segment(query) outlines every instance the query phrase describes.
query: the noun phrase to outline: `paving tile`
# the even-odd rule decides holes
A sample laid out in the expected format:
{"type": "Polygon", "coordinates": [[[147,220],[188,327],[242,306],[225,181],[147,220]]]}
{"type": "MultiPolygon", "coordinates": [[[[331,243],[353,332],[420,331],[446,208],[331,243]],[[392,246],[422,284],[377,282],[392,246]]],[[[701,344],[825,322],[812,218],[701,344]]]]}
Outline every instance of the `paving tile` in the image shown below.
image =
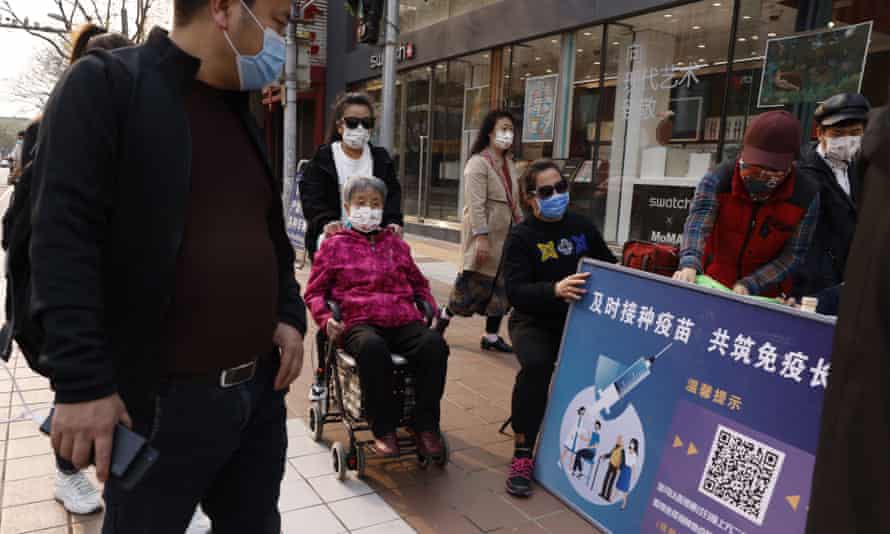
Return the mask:
{"type": "Polygon", "coordinates": [[[459,451],[450,456],[450,461],[465,471],[469,472],[482,470],[491,467],[502,465],[506,462],[503,457],[492,453],[480,448],[471,448],[461,451],[459,451]]]}
{"type": "Polygon", "coordinates": [[[4,507],[0,513],[0,534],[16,534],[63,526],[67,525],[68,519],[68,514],[63,508],[53,501],[41,502],[12,507],[4,507]]]}
{"type": "Polygon", "coordinates": [[[292,458],[325,452],[328,452],[328,448],[323,444],[314,442],[312,439],[306,436],[301,436],[289,439],[287,454],[287,458],[292,458]]]}
{"type": "Polygon", "coordinates": [[[351,476],[342,481],[338,480],[335,474],[313,478],[308,481],[310,485],[321,498],[326,503],[347,499],[372,493],[375,491],[364,482],[351,476]]]}
{"type": "Polygon", "coordinates": [[[448,432],[446,433],[450,445],[454,437],[472,447],[481,447],[486,445],[510,441],[511,438],[497,432],[501,424],[485,424],[448,432]]]}
{"type": "Polygon", "coordinates": [[[26,421],[21,421],[9,424],[8,426],[9,430],[8,439],[16,439],[37,436],[42,436],[37,425],[31,419],[26,421]]]}
{"type": "Polygon", "coordinates": [[[471,522],[485,532],[494,530],[515,527],[530,520],[518,510],[503,500],[499,494],[491,493],[479,493],[474,500],[465,507],[461,511],[471,522]]]}
{"type": "Polygon", "coordinates": [[[398,515],[379,495],[371,494],[340,501],[329,504],[330,508],[347,528],[354,530],[398,519],[398,515]]]}
{"type": "Polygon", "coordinates": [[[54,476],[45,476],[39,478],[8,481],[3,485],[3,498],[2,503],[4,507],[17,506],[45,501],[49,501],[54,499],[54,476]]]}
{"type": "Polygon", "coordinates": [[[453,510],[440,510],[429,514],[408,516],[404,518],[406,522],[420,534],[480,534],[482,531],[461,514],[453,510]]]}
{"type": "Polygon", "coordinates": [[[290,463],[296,468],[300,475],[307,479],[333,473],[332,455],[328,452],[321,453],[291,458],[290,463]]]}
{"type": "Polygon", "coordinates": [[[305,419],[301,417],[287,419],[287,433],[289,438],[294,438],[302,436],[306,436],[309,434],[309,430],[306,424],[305,419]]]}
{"type": "Polygon", "coordinates": [[[285,476],[281,486],[281,492],[279,500],[279,509],[282,511],[290,511],[322,504],[322,501],[305,480],[302,479],[293,467],[287,466],[285,476]]]}
{"type": "MultiPolygon", "coordinates": [[[[18,386],[22,391],[43,390],[50,390],[50,384],[47,378],[41,377],[35,377],[33,378],[25,378],[17,379],[16,382],[18,386]]],[[[2,386],[0,386],[0,391],[3,391],[2,386]]]]}
{"type": "Polygon", "coordinates": [[[333,513],[324,505],[284,513],[282,517],[283,534],[303,534],[310,532],[313,534],[336,534],[348,532],[333,513]]]}
{"type": "Polygon", "coordinates": [[[409,524],[402,520],[399,520],[351,531],[355,534],[412,534],[416,532],[409,524]]]}
{"type": "Polygon", "coordinates": [[[6,469],[5,480],[8,481],[39,477],[55,473],[55,459],[52,453],[40,456],[35,456],[10,460],[6,461],[6,469]]]}
{"type": "Polygon", "coordinates": [[[522,499],[513,498],[506,494],[502,496],[507,502],[518,509],[531,519],[536,519],[548,516],[556,512],[564,511],[566,509],[565,505],[541,486],[535,484],[532,495],[528,498],[522,499]]]}
{"type": "Polygon", "coordinates": [[[498,533],[523,534],[545,534],[549,532],[533,521],[530,521],[515,527],[503,529],[497,531],[498,533]]]}
{"type": "Polygon", "coordinates": [[[537,521],[545,529],[551,532],[562,534],[583,534],[600,533],[598,529],[572,511],[568,510],[548,516],[537,521]]]}
{"type": "Polygon", "coordinates": [[[44,529],[36,531],[31,531],[26,534],[68,534],[69,530],[67,526],[63,527],[56,527],[48,529],[44,529]]]}
{"type": "Polygon", "coordinates": [[[75,522],[72,526],[72,534],[101,534],[103,519],[92,519],[88,522],[78,523],[75,522]]]}
{"type": "Polygon", "coordinates": [[[53,452],[51,443],[49,438],[42,435],[9,440],[7,446],[6,456],[8,460],[50,454],[53,452]]]}

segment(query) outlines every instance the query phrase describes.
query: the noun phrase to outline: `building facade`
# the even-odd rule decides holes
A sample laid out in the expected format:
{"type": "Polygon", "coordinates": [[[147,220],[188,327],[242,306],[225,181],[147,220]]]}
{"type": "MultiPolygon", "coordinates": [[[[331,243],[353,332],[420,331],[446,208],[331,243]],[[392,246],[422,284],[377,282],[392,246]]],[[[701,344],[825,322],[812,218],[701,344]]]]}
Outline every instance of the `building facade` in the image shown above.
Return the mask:
{"type": "MultiPolygon", "coordinates": [[[[509,109],[518,121],[516,157],[520,165],[541,157],[555,158],[572,184],[572,209],[591,217],[614,245],[633,239],[678,243],[694,186],[709,168],[738,153],[746,127],[759,112],[784,107],[804,121],[808,142],[812,134],[812,111],[825,92],[862,91],[875,106],[887,105],[890,64],[890,4],[884,0],[622,0],[401,0],[401,43],[397,95],[397,128],[394,152],[403,186],[403,207],[412,231],[455,241],[463,204],[462,170],[483,115],[495,106],[509,109]]],[[[335,2],[328,13],[327,58],[336,68],[326,72],[326,100],[330,103],[344,90],[363,90],[380,100],[383,50],[355,43],[355,21],[335,2]]]]}

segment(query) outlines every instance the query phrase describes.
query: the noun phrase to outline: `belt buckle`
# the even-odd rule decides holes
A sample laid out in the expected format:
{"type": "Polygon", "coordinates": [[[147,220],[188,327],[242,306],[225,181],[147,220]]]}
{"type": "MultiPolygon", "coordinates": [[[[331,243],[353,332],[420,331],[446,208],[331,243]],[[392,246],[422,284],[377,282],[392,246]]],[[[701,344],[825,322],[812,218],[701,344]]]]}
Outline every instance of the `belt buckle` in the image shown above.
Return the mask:
{"type": "Polygon", "coordinates": [[[220,374],[220,387],[225,389],[237,386],[253,379],[256,369],[256,360],[233,368],[223,370],[220,374]]]}

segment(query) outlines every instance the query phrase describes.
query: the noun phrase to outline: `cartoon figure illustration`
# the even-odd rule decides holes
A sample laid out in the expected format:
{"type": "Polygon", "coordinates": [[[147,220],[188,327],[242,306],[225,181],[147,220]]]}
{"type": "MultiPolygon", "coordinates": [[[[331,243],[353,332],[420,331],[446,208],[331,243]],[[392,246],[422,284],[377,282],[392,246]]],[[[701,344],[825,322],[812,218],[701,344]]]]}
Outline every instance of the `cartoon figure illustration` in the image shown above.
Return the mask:
{"type": "Polygon", "coordinates": [[[594,428],[586,438],[582,436],[588,443],[587,447],[581,449],[576,452],[573,466],[572,473],[577,479],[583,477],[583,461],[591,465],[596,458],[596,454],[600,439],[600,431],[602,427],[601,422],[597,420],[594,425],[594,428]]]}
{"type": "Polygon", "coordinates": [[[623,500],[621,508],[623,511],[627,506],[628,495],[630,491],[630,485],[634,467],[636,466],[639,454],[639,443],[636,438],[632,438],[624,455],[624,462],[620,469],[620,472],[615,487],[619,491],[623,492],[623,500]]]}
{"type": "Polygon", "coordinates": [[[585,406],[580,406],[577,411],[578,419],[576,429],[570,438],[563,444],[563,448],[560,454],[560,465],[561,467],[565,465],[565,456],[570,456],[575,454],[579,435],[580,434],[584,415],[586,411],[585,406]]]}
{"type": "Polygon", "coordinates": [[[611,502],[612,491],[615,485],[618,474],[620,470],[625,463],[625,453],[623,445],[623,437],[618,435],[615,446],[610,453],[603,455],[602,459],[608,459],[608,467],[600,495],[606,502],[611,502]]]}

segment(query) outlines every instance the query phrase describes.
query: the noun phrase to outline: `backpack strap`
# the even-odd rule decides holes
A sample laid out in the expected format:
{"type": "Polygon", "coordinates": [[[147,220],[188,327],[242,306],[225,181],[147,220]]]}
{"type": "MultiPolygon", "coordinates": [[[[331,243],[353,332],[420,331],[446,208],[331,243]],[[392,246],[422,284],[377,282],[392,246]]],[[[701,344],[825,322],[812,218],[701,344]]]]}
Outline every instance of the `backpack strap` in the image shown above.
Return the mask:
{"type": "Polygon", "coordinates": [[[128,123],[129,113],[134,95],[135,82],[138,75],[138,58],[135,47],[123,50],[113,51],[98,49],[90,50],[88,54],[99,58],[106,67],[106,73],[111,90],[113,105],[116,112],[118,141],[115,156],[119,168],[121,161],[121,151],[123,147],[123,141],[128,123]]]}

